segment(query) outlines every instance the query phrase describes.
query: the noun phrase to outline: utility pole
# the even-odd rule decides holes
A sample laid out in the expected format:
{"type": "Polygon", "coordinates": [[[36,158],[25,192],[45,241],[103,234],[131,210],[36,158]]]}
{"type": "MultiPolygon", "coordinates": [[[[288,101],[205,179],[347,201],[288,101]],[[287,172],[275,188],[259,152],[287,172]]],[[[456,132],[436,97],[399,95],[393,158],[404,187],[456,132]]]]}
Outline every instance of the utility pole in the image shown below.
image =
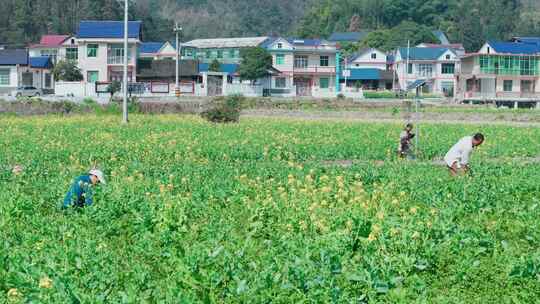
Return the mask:
{"type": "Polygon", "coordinates": [[[129,0],[125,0],[124,26],[124,54],[123,81],[123,118],[122,122],[127,125],[128,121],[128,109],[127,105],[128,87],[128,56],[129,52],[128,45],[128,4],[129,0]]]}
{"type": "Polygon", "coordinates": [[[179,34],[180,36],[183,28],[179,27],[178,22],[175,22],[175,26],[174,29],[173,29],[176,35],[176,47],[175,45],[176,51],[176,57],[175,82],[175,92],[176,96],[180,96],[179,76],[179,54],[181,54],[181,50],[179,34]]]}

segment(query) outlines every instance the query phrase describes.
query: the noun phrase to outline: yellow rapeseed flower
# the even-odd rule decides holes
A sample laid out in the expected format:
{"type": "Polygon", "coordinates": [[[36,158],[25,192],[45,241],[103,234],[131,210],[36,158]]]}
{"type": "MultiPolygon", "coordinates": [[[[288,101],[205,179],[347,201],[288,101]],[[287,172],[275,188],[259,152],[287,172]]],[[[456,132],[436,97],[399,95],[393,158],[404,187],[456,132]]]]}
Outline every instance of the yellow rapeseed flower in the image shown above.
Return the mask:
{"type": "Polygon", "coordinates": [[[16,288],[10,288],[7,293],[7,297],[12,300],[13,300],[22,296],[22,292],[21,294],[16,288]]]}
{"type": "Polygon", "coordinates": [[[44,277],[40,279],[39,286],[41,288],[49,289],[52,288],[53,283],[51,279],[48,277],[44,277]]]}

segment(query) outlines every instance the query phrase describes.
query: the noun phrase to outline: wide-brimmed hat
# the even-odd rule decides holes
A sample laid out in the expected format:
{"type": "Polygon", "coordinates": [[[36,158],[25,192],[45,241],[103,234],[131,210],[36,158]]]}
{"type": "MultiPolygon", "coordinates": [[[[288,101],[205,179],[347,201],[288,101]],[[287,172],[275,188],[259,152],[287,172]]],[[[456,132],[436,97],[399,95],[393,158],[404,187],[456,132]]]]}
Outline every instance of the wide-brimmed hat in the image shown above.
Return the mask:
{"type": "Polygon", "coordinates": [[[97,177],[100,183],[105,184],[107,184],[106,183],[103,172],[97,169],[92,169],[94,170],[90,170],[89,173],[91,175],[93,175],[97,177]]]}

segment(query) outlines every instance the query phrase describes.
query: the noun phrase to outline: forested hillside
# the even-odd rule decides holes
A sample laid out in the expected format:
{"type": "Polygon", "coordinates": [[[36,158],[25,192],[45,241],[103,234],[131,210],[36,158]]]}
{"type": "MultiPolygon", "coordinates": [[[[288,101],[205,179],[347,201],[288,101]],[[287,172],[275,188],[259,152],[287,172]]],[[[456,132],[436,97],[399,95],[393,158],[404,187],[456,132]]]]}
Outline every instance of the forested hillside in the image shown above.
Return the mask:
{"type": "Polygon", "coordinates": [[[320,0],[307,12],[297,31],[303,36],[325,36],[335,31],[340,31],[364,29],[381,30],[383,35],[398,36],[405,40],[412,34],[398,30],[397,34],[383,31],[397,27],[407,21],[404,27],[410,28],[411,22],[434,29],[439,29],[447,33],[452,42],[464,42],[466,49],[475,50],[488,39],[506,39],[514,35],[540,35],[540,5],[538,0],[320,0]]]}
{"type": "MultiPolygon", "coordinates": [[[[488,39],[505,39],[513,35],[540,35],[540,1],[536,0],[135,0],[131,0],[130,18],[144,21],[144,40],[159,40],[172,38],[172,25],[176,19],[184,26],[184,38],[245,36],[275,34],[309,37],[325,37],[334,31],[358,30],[362,29],[377,30],[376,35],[371,35],[370,43],[388,48],[407,40],[422,37],[427,30],[438,29],[445,31],[453,42],[463,42],[469,50],[473,50],[488,39]]],[[[117,0],[0,0],[0,42],[12,46],[21,46],[37,41],[43,33],[75,33],[79,19],[122,19],[123,3],[117,0]]]]}

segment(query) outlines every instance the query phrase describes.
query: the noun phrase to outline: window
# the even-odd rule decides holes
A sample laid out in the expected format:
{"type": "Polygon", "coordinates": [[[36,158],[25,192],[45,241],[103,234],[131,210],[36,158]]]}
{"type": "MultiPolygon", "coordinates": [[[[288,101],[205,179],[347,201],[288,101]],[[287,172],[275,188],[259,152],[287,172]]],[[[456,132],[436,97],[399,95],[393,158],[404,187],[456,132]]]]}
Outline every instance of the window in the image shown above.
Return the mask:
{"type": "Polygon", "coordinates": [[[329,87],[329,78],[325,77],[324,78],[320,78],[320,88],[323,89],[328,89],[329,87]]]}
{"type": "Polygon", "coordinates": [[[278,49],[282,49],[283,45],[282,43],[278,43],[277,46],[278,49]]]}
{"type": "Polygon", "coordinates": [[[442,74],[454,74],[455,70],[455,64],[442,64],[442,74]]]}
{"type": "Polygon", "coordinates": [[[431,77],[432,77],[433,71],[433,65],[431,64],[419,64],[418,67],[418,72],[419,76],[428,78],[431,77]]]}
{"type": "Polygon", "coordinates": [[[285,55],[283,54],[277,54],[276,57],[276,65],[283,65],[285,62],[285,55]]]}
{"type": "Polygon", "coordinates": [[[236,49],[235,51],[234,49],[235,56],[233,57],[237,58],[240,58],[240,50],[236,49]]]}
{"type": "Polygon", "coordinates": [[[66,58],[67,60],[71,60],[75,61],[78,60],[78,48],[66,48],[66,58]]]}
{"type": "Polygon", "coordinates": [[[10,84],[10,69],[0,69],[0,85],[5,86],[9,86],[10,84]]]}
{"type": "Polygon", "coordinates": [[[371,59],[377,59],[377,54],[376,53],[372,53],[371,55],[371,59]]]}
{"type": "Polygon", "coordinates": [[[444,81],[442,82],[441,83],[441,90],[447,98],[448,97],[453,97],[454,95],[454,82],[450,81],[444,81]]]}
{"type": "Polygon", "coordinates": [[[278,77],[280,78],[275,78],[275,87],[278,88],[286,88],[286,78],[282,77],[278,77]]]}
{"type": "Polygon", "coordinates": [[[71,42],[72,45],[75,44],[75,38],[74,40],[72,37],[71,42]]]}
{"type": "Polygon", "coordinates": [[[487,47],[487,54],[490,54],[490,47],[487,47]]]}
{"type": "Polygon", "coordinates": [[[90,58],[94,58],[98,56],[98,44],[88,44],[87,47],[87,57],[90,58]]]}
{"type": "Polygon", "coordinates": [[[47,88],[51,88],[52,80],[51,74],[50,73],[46,73],[44,74],[45,76],[45,87],[47,88]]]}
{"type": "Polygon", "coordinates": [[[99,80],[99,72],[97,71],[88,71],[87,74],[87,82],[91,83],[95,83],[96,82],[99,80]]]}
{"type": "Polygon", "coordinates": [[[307,68],[308,66],[308,56],[304,56],[300,55],[301,56],[295,56],[294,61],[294,67],[297,68],[307,68]]]}
{"type": "Polygon", "coordinates": [[[451,55],[446,55],[445,59],[446,57],[446,60],[450,60],[451,59],[451,55]]]}
{"type": "Polygon", "coordinates": [[[329,65],[329,56],[320,56],[320,66],[323,67],[328,67],[329,65]]]}
{"type": "Polygon", "coordinates": [[[503,84],[503,88],[505,92],[511,92],[513,87],[513,81],[511,80],[504,80],[503,84]]]}
{"type": "Polygon", "coordinates": [[[212,55],[211,51],[206,51],[205,54],[206,59],[207,58],[211,58],[212,56],[212,55]]]}
{"type": "Polygon", "coordinates": [[[223,51],[222,50],[218,50],[217,53],[217,58],[222,59],[223,57],[223,51]]]}
{"type": "Polygon", "coordinates": [[[413,64],[411,63],[408,64],[407,72],[408,74],[412,74],[413,72],[413,64]]]}
{"type": "Polygon", "coordinates": [[[230,49],[228,53],[229,53],[229,58],[235,58],[235,51],[234,49],[230,49]]]}

